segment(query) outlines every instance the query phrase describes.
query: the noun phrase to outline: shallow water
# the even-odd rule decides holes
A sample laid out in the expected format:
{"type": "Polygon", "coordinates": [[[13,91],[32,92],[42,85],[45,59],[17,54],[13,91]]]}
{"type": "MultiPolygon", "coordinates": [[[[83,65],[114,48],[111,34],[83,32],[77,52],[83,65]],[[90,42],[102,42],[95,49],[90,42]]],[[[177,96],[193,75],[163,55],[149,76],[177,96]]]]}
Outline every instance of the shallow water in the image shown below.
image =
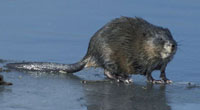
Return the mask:
{"type": "MultiPolygon", "coordinates": [[[[178,51],[173,61],[168,65],[167,72],[167,76],[176,83],[164,86],[162,85],[155,85],[147,84],[144,77],[140,76],[133,76],[134,83],[130,85],[118,84],[105,82],[101,82],[82,84],[81,80],[104,80],[102,69],[89,69],[81,71],[74,75],[61,75],[39,73],[9,72],[0,73],[4,76],[6,81],[12,82],[14,86],[0,86],[0,108],[3,110],[53,110],[57,109],[62,110],[127,110],[133,109],[144,110],[185,110],[189,109],[196,110],[200,107],[200,89],[199,70],[200,61],[199,56],[200,52],[199,48],[200,44],[199,31],[200,28],[199,1],[195,0],[189,0],[176,1],[170,0],[166,1],[152,0],[147,1],[143,0],[138,1],[130,0],[125,1],[103,0],[100,1],[94,0],[83,1],[79,0],[36,0],[32,1],[22,0],[0,0],[0,51],[1,49],[0,59],[19,61],[40,61],[64,63],[72,63],[78,61],[85,55],[90,37],[102,26],[111,19],[121,16],[138,16],[143,18],[154,24],[169,28],[179,44],[178,51]],[[188,85],[188,82],[192,82],[192,85],[188,85]]],[[[158,78],[159,73],[155,72],[154,77],[158,78]]]]}

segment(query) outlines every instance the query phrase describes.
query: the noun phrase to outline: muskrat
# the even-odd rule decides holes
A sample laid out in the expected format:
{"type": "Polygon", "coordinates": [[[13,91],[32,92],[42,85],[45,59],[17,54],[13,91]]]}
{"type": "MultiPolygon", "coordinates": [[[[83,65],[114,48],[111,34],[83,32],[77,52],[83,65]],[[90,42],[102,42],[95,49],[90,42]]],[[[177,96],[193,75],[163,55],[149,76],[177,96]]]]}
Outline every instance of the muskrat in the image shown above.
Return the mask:
{"type": "Polygon", "coordinates": [[[177,48],[177,44],[170,33],[169,29],[154,25],[141,18],[135,17],[137,18],[125,17],[122,17],[114,19],[105,25],[94,34],[90,41],[87,53],[83,59],[77,63],[71,64],[44,63],[40,62],[33,62],[13,63],[7,64],[7,67],[10,68],[22,70],[40,71],[45,72],[60,72],[73,73],[81,70],[88,67],[100,67],[104,69],[104,73],[107,78],[115,80],[119,82],[123,82],[128,83],[133,82],[129,79],[131,74],[138,74],[145,75],[148,81],[154,83],[169,83],[173,82],[166,78],[165,70],[167,65],[173,58],[176,52],[177,48]],[[154,80],[151,74],[155,70],[161,70],[161,75],[160,73],[161,80],[154,80]]]}

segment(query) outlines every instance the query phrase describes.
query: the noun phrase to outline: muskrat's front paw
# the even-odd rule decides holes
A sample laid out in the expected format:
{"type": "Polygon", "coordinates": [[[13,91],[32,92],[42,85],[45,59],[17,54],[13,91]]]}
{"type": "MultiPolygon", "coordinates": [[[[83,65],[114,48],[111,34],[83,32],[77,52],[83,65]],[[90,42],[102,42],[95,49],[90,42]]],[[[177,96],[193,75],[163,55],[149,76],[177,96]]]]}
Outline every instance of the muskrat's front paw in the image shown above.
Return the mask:
{"type": "Polygon", "coordinates": [[[152,83],[155,84],[164,84],[165,83],[164,80],[153,80],[152,83]]]}
{"type": "Polygon", "coordinates": [[[174,82],[173,81],[168,79],[164,80],[163,80],[166,84],[170,84],[174,82]]]}
{"type": "Polygon", "coordinates": [[[172,82],[172,81],[168,79],[164,80],[163,79],[161,80],[156,80],[150,81],[154,84],[171,84],[172,82]]]}

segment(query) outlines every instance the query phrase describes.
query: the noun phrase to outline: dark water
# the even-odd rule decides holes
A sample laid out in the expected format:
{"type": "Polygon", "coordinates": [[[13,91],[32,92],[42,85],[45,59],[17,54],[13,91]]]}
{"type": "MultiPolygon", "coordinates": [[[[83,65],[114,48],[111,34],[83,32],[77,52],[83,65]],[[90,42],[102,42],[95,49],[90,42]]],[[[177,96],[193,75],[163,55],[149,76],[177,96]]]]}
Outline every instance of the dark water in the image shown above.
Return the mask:
{"type": "MultiPolygon", "coordinates": [[[[0,86],[0,109],[3,110],[88,110],[189,110],[187,109],[197,110],[200,106],[200,76],[199,69],[200,61],[199,57],[200,51],[200,30],[200,13],[199,1],[195,0],[170,0],[166,1],[154,0],[147,1],[143,0],[138,1],[132,0],[120,1],[122,0],[89,0],[85,1],[79,0],[26,0],[0,0],[0,59],[20,61],[40,61],[64,63],[71,63],[79,60],[85,55],[90,37],[102,26],[111,19],[121,16],[138,16],[143,18],[154,24],[169,28],[180,46],[178,51],[174,59],[169,65],[167,69],[167,76],[176,83],[167,86],[146,84],[144,76],[133,76],[134,83],[130,85],[119,84],[103,82],[83,84],[79,82],[84,79],[89,80],[104,80],[103,71],[99,69],[90,69],[79,72],[75,75],[61,75],[37,73],[29,73],[17,72],[1,73],[7,81],[11,81],[15,85],[11,86],[0,86]],[[192,82],[192,85],[188,85],[187,82],[192,82]]],[[[158,73],[155,71],[154,76],[158,78],[158,73]]]]}

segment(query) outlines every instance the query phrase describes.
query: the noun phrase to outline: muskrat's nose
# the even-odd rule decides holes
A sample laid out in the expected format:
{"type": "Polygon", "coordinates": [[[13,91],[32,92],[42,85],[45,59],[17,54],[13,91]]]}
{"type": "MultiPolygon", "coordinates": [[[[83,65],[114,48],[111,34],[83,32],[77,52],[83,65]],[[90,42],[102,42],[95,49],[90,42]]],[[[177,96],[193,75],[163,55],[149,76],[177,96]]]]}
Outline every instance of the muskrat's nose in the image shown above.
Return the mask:
{"type": "Polygon", "coordinates": [[[172,48],[175,48],[175,46],[176,45],[172,44],[172,48]]]}
{"type": "Polygon", "coordinates": [[[171,45],[171,50],[174,51],[175,51],[176,47],[176,45],[174,44],[171,45]]]}

